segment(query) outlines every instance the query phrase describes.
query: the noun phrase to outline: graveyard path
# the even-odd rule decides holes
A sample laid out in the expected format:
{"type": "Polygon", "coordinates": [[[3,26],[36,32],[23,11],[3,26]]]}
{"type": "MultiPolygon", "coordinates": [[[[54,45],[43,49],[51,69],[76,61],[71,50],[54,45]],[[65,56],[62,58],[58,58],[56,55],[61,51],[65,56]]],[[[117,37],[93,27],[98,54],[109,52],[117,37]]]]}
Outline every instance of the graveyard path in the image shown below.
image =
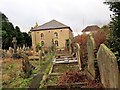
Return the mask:
{"type": "Polygon", "coordinates": [[[36,76],[34,76],[29,86],[28,90],[34,90],[32,89],[37,90],[38,89],[40,85],[40,81],[42,80],[44,73],[44,72],[46,69],[48,65],[52,60],[51,59],[48,61],[49,62],[45,64],[36,76]]]}

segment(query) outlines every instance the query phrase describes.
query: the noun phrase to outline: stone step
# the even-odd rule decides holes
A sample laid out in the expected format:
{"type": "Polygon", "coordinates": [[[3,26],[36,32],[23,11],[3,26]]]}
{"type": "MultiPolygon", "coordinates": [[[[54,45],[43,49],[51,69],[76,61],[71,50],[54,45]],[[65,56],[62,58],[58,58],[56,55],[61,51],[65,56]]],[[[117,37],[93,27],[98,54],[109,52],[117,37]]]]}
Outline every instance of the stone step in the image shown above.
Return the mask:
{"type": "Polygon", "coordinates": [[[57,61],[53,63],[69,63],[78,62],[78,60],[67,60],[65,61],[57,61]]]}
{"type": "Polygon", "coordinates": [[[64,89],[67,90],[65,89],[69,90],[67,89],[73,90],[71,89],[76,90],[81,90],[81,88],[87,86],[88,84],[88,82],[78,82],[80,83],[75,83],[69,84],[69,87],[65,85],[51,84],[47,84],[47,89],[52,90],[56,89],[60,90],[64,89]]]}
{"type": "Polygon", "coordinates": [[[56,59],[56,61],[60,61],[69,60],[74,60],[78,58],[65,58],[63,59],[56,59]]]}

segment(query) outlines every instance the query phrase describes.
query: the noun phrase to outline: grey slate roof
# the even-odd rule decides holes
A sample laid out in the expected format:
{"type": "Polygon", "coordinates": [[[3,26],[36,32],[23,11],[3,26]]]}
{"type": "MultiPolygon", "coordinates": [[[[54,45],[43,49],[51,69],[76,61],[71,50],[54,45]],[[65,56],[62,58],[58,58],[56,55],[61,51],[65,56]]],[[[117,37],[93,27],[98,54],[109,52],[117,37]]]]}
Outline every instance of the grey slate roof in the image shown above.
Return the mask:
{"type": "MultiPolygon", "coordinates": [[[[37,27],[38,28],[33,28],[32,31],[37,30],[45,30],[52,29],[65,28],[70,28],[70,27],[59,22],[55,20],[52,20],[44,24],[37,27]]],[[[71,29],[71,31],[72,31],[72,30],[71,29]]]]}

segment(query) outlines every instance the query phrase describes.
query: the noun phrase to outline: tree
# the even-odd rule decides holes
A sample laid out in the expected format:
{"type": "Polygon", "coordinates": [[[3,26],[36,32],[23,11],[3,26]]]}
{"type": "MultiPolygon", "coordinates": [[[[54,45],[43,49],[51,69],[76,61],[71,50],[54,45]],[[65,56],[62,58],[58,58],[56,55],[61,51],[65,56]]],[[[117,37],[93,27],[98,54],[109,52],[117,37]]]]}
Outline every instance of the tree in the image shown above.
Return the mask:
{"type": "Polygon", "coordinates": [[[112,21],[111,21],[109,25],[110,27],[110,35],[108,41],[108,45],[115,54],[117,58],[119,67],[120,70],[120,2],[103,2],[108,5],[109,5],[110,11],[114,12],[113,13],[111,16],[112,21]]]}
{"type": "Polygon", "coordinates": [[[32,42],[31,38],[27,33],[23,33],[21,32],[19,27],[17,26],[16,25],[14,29],[14,25],[10,22],[9,21],[7,17],[2,13],[0,11],[0,16],[2,16],[2,19],[0,19],[0,22],[2,22],[2,28],[0,28],[1,29],[3,30],[0,30],[0,34],[2,37],[2,49],[8,49],[9,47],[13,47],[12,41],[13,37],[16,37],[17,41],[17,46],[18,46],[22,47],[24,43],[25,44],[27,44],[25,45],[31,47],[31,42],[32,42]]]}
{"type": "Polygon", "coordinates": [[[24,43],[24,36],[20,30],[21,29],[17,26],[16,25],[14,32],[12,33],[14,33],[17,40],[17,44],[19,47],[23,47],[22,46],[24,43]]]}
{"type": "Polygon", "coordinates": [[[30,36],[25,32],[21,33],[23,34],[23,38],[24,42],[26,45],[27,46],[31,47],[32,45],[32,41],[31,36],[30,36]]]}

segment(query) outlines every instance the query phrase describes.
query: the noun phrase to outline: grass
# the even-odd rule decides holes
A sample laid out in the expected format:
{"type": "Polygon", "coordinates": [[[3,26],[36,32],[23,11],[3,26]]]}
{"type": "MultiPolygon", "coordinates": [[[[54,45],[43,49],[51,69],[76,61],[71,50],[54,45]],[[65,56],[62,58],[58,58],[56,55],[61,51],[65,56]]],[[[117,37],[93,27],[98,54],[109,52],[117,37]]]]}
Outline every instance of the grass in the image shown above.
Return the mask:
{"type": "MultiPolygon", "coordinates": [[[[42,61],[40,65],[39,64],[39,60],[37,61],[38,60],[33,60],[29,62],[33,65],[33,66],[38,67],[32,71],[32,75],[28,78],[24,78],[23,76],[24,74],[22,70],[22,59],[16,60],[15,60],[11,58],[6,58],[2,60],[2,72],[3,70],[2,75],[2,82],[3,88],[27,88],[32,79],[35,73],[36,75],[44,65],[47,64],[49,58],[50,60],[53,56],[52,54],[50,55],[48,55],[46,60],[42,61]]],[[[50,70],[46,71],[44,72],[46,73],[50,70]]]]}
{"type": "Polygon", "coordinates": [[[23,76],[22,65],[22,59],[14,60],[16,59],[9,58],[5,58],[4,60],[3,58],[2,67],[2,72],[3,70],[2,75],[2,80],[3,78],[2,82],[3,88],[19,88],[17,87],[22,88],[26,88],[29,82],[31,81],[32,77],[28,78],[24,78],[23,76]]]}
{"type": "Polygon", "coordinates": [[[59,79],[59,76],[49,76],[47,80],[47,84],[49,85],[49,84],[53,85],[51,84],[57,84],[59,79]]]}
{"type": "Polygon", "coordinates": [[[55,65],[54,66],[52,72],[53,73],[63,73],[67,71],[74,70],[79,70],[78,66],[76,65],[78,64],[57,64],[55,65]]]}
{"type": "Polygon", "coordinates": [[[10,84],[18,80],[16,79],[21,76],[20,75],[20,74],[22,70],[21,66],[22,67],[21,61],[23,60],[19,59],[21,60],[14,60],[10,58],[5,58],[7,59],[3,59],[2,66],[2,76],[3,82],[2,83],[3,87],[10,87],[11,85],[10,84]]]}
{"type": "Polygon", "coordinates": [[[48,57],[48,60],[52,60],[48,63],[48,65],[44,73],[44,75],[41,82],[40,83],[40,87],[41,89],[45,89],[45,83],[48,76],[50,70],[53,63],[52,64],[53,58],[54,55],[50,54],[48,57]]]}

